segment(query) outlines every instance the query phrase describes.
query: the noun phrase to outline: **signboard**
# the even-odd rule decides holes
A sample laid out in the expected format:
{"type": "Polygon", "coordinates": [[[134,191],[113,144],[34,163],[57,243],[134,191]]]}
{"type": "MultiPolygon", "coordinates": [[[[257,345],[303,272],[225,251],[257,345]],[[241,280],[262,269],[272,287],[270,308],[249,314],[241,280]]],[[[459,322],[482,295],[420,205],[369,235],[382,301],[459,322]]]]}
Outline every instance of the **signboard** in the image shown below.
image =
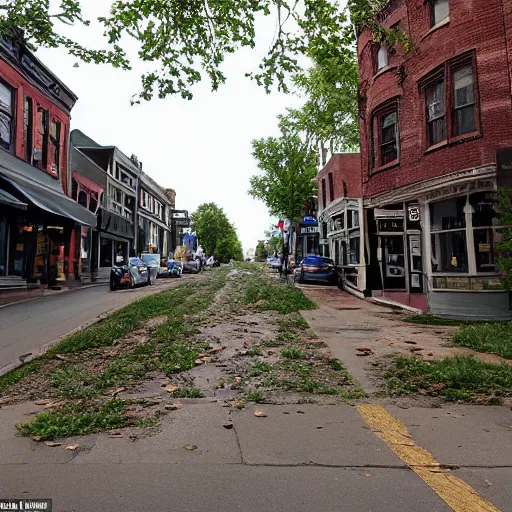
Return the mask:
{"type": "Polygon", "coordinates": [[[319,233],[319,230],[318,226],[304,226],[300,228],[300,233],[303,234],[314,234],[319,233]]]}
{"type": "Polygon", "coordinates": [[[305,216],[303,219],[303,224],[317,224],[317,220],[315,217],[311,216],[305,216]]]}
{"type": "Polygon", "coordinates": [[[497,165],[497,181],[498,187],[505,188],[512,188],[512,148],[498,150],[496,155],[497,165]]]}
{"type": "Polygon", "coordinates": [[[375,209],[374,212],[375,219],[401,218],[405,217],[404,216],[404,211],[402,210],[391,210],[379,209],[375,209]]]}
{"type": "Polygon", "coordinates": [[[493,278],[461,277],[433,277],[433,288],[436,289],[465,290],[469,291],[472,290],[501,290],[502,288],[501,280],[497,277],[493,278]]]}

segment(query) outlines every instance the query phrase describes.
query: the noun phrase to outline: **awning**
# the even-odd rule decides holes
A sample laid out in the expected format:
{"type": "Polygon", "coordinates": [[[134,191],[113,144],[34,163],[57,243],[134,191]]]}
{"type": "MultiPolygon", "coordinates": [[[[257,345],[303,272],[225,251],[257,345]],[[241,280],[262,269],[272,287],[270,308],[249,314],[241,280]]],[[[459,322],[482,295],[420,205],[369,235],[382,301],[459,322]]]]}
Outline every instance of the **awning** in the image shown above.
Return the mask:
{"type": "Polygon", "coordinates": [[[44,188],[36,183],[32,183],[20,179],[8,178],[0,174],[3,178],[18,190],[32,203],[36,206],[51,213],[70,219],[83,226],[95,226],[97,222],[95,214],[87,210],[67,196],[51,189],[44,188]]]}
{"type": "Polygon", "coordinates": [[[10,194],[4,190],[0,189],[0,204],[3,204],[8,206],[14,208],[25,210],[27,209],[27,204],[20,201],[15,197],[10,194]]]}

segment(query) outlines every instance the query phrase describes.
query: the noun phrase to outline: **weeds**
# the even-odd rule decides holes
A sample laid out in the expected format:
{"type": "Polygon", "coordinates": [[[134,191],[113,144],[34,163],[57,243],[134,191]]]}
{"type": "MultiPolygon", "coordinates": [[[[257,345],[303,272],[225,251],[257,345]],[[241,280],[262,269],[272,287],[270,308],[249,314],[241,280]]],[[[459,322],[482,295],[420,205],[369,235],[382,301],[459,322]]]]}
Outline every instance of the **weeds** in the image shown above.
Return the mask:
{"type": "Polygon", "coordinates": [[[426,393],[432,395],[440,395],[451,401],[472,401],[477,395],[496,396],[494,397],[508,396],[512,395],[512,367],[505,364],[492,364],[483,362],[471,356],[450,357],[428,364],[414,357],[398,356],[394,362],[394,366],[384,375],[387,380],[387,391],[393,395],[401,395],[422,390],[426,393]]]}
{"type": "Polygon", "coordinates": [[[305,355],[300,349],[294,348],[288,348],[281,350],[281,355],[286,358],[289,359],[302,359],[306,356],[305,355]]]}
{"type": "Polygon", "coordinates": [[[175,398],[202,398],[203,396],[201,390],[195,387],[190,387],[192,388],[179,388],[177,389],[173,392],[170,394],[175,398]]]}
{"type": "Polygon", "coordinates": [[[272,367],[268,362],[261,360],[257,360],[253,362],[251,370],[251,375],[254,376],[258,376],[264,373],[267,373],[271,371],[272,367]]]}
{"type": "Polygon", "coordinates": [[[249,390],[245,395],[246,399],[251,402],[260,403],[264,400],[264,396],[262,392],[258,390],[249,390]]]}
{"type": "Polygon", "coordinates": [[[261,356],[262,354],[262,350],[258,347],[252,347],[246,351],[246,355],[251,356],[261,356]]]}
{"type": "Polygon", "coordinates": [[[508,359],[512,359],[512,323],[492,323],[469,325],[465,327],[454,336],[453,340],[456,344],[482,352],[494,353],[508,359]]]}

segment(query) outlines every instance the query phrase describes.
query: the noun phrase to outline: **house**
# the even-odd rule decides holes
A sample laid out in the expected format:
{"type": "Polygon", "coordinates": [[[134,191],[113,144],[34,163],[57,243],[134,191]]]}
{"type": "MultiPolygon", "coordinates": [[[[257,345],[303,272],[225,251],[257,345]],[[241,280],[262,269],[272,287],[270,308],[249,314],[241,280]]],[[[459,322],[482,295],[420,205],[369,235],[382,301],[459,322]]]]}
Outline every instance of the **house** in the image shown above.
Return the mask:
{"type": "Polygon", "coordinates": [[[27,49],[21,38],[15,39],[0,39],[0,288],[13,290],[30,286],[60,286],[64,284],[70,271],[69,254],[72,233],[75,228],[95,226],[96,221],[95,213],[73,201],[68,195],[71,187],[71,176],[68,169],[68,145],[70,114],[77,98],[66,86],[27,49]]]}

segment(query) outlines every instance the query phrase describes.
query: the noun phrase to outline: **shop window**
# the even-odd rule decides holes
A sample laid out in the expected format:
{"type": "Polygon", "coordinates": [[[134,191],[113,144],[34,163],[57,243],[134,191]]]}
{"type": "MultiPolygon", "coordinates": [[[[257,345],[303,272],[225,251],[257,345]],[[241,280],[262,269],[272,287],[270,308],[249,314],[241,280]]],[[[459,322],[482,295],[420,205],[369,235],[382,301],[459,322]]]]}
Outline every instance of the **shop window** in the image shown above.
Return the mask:
{"type": "Polygon", "coordinates": [[[468,267],[467,247],[466,238],[466,230],[459,231],[441,232],[432,234],[432,268],[433,272],[445,272],[468,273],[468,267]]]}
{"type": "Polygon", "coordinates": [[[347,221],[348,219],[347,225],[348,229],[357,228],[359,227],[359,211],[357,210],[347,210],[347,221]]]}
{"type": "Polygon", "coordinates": [[[372,120],[371,147],[373,168],[377,168],[398,162],[399,156],[399,130],[398,107],[397,102],[393,103],[382,108],[373,115],[372,120]]]}
{"type": "Polygon", "coordinates": [[[100,267],[110,267],[113,263],[112,259],[113,251],[113,243],[112,239],[102,238],[100,248],[100,267]]]}
{"type": "Polygon", "coordinates": [[[376,72],[377,72],[383,69],[388,66],[388,50],[385,44],[381,45],[377,53],[376,72]]]}
{"type": "Polygon", "coordinates": [[[446,140],[446,118],[445,95],[445,87],[444,78],[443,78],[429,86],[426,90],[427,114],[429,145],[434,145],[443,141],[446,140]]]}
{"type": "Polygon", "coordinates": [[[33,102],[31,97],[25,97],[24,102],[24,136],[25,154],[25,158],[28,163],[32,164],[33,148],[33,102]]]}
{"type": "Polygon", "coordinates": [[[360,263],[360,232],[361,231],[357,230],[350,233],[349,238],[349,264],[355,265],[360,263]]]}
{"type": "Polygon", "coordinates": [[[433,27],[437,25],[449,17],[449,0],[431,0],[430,5],[430,26],[433,27]]]}
{"type": "Polygon", "coordinates": [[[475,109],[474,86],[473,68],[471,64],[463,67],[455,71],[453,75],[453,96],[454,100],[453,111],[453,119],[454,125],[453,132],[455,136],[464,134],[474,132],[476,128],[475,123],[475,109]]]}
{"type": "Polygon", "coordinates": [[[495,241],[497,237],[495,229],[498,223],[498,216],[496,210],[496,195],[493,193],[484,193],[471,194],[469,200],[471,207],[476,266],[477,272],[496,272],[495,249],[495,241]]]}
{"type": "Polygon", "coordinates": [[[326,183],[325,178],[323,178],[321,183],[322,193],[322,205],[324,209],[325,209],[327,205],[326,196],[326,183]]]}
{"type": "Polygon", "coordinates": [[[466,196],[455,198],[430,204],[431,224],[431,228],[432,232],[437,231],[463,229],[466,227],[466,223],[464,211],[464,207],[466,203],[466,196]]]}
{"type": "Polygon", "coordinates": [[[12,152],[14,148],[13,140],[14,124],[14,90],[6,84],[0,81],[0,146],[7,150],[12,152]]]}

